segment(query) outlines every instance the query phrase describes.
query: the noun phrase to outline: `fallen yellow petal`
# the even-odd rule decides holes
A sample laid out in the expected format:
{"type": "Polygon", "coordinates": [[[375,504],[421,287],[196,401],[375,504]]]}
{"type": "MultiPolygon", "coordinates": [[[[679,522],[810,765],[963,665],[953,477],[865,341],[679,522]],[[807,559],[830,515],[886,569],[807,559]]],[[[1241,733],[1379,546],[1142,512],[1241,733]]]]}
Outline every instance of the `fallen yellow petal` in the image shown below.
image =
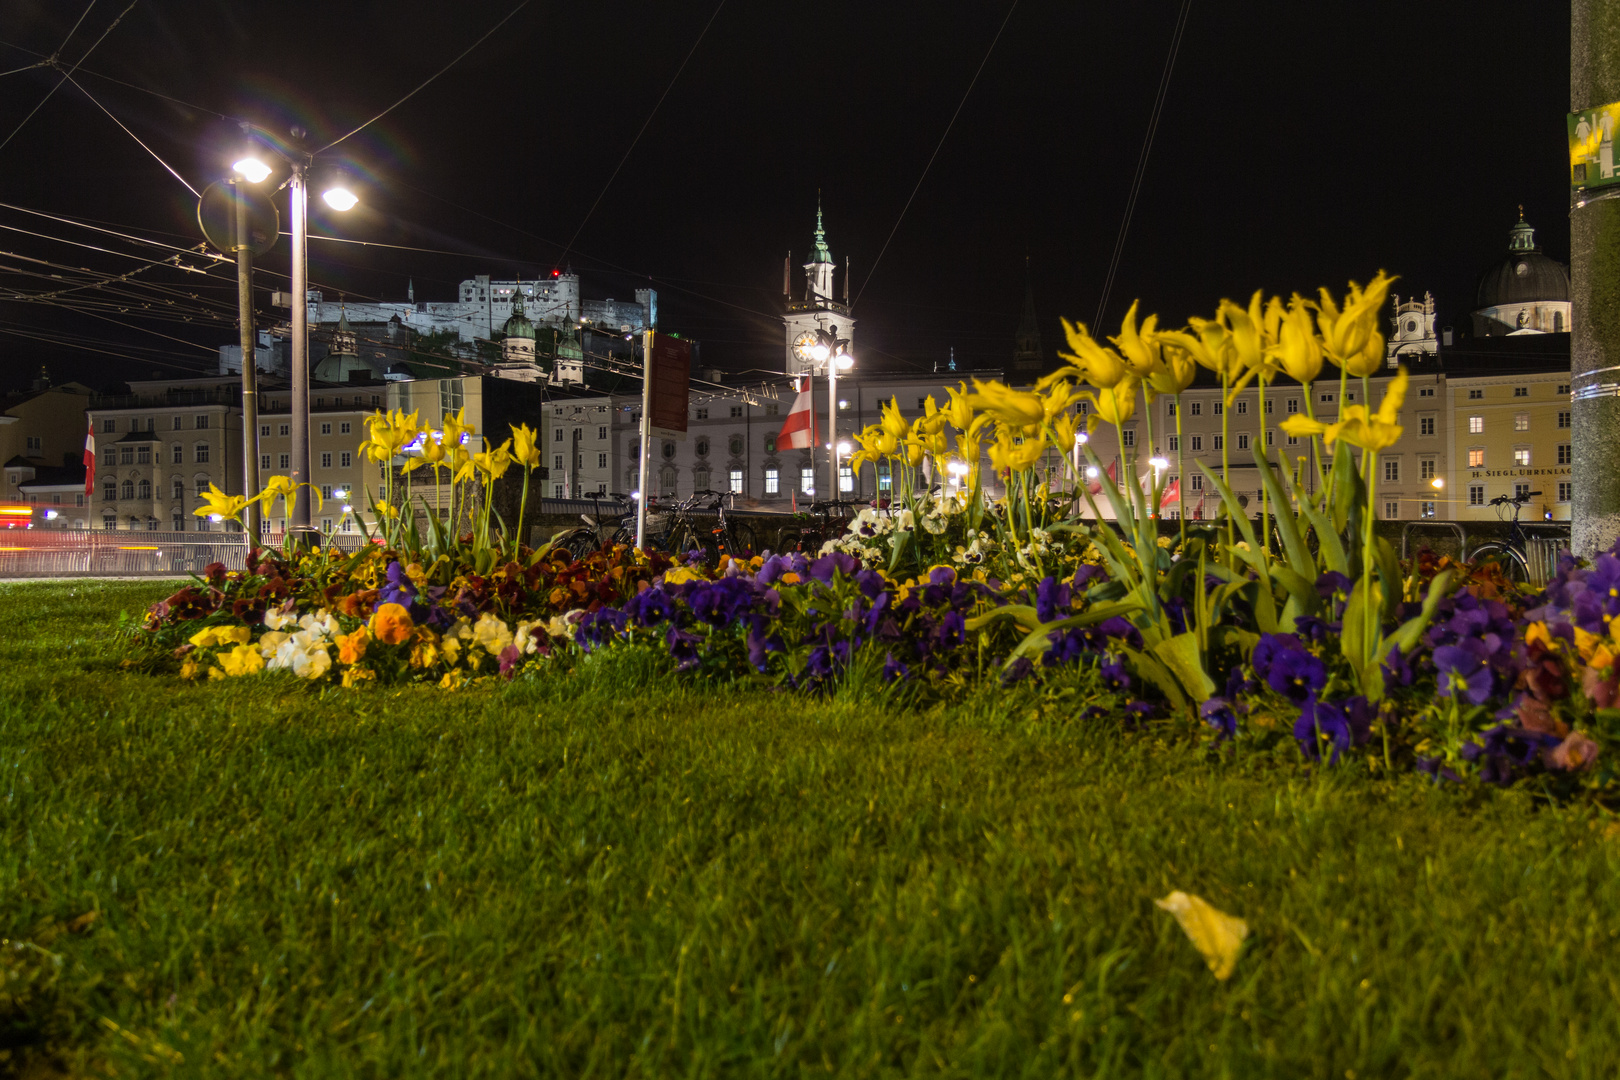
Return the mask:
{"type": "Polygon", "coordinates": [[[1218,910],[1199,897],[1178,890],[1155,902],[1156,906],[1171,913],[1206,961],[1215,978],[1224,981],[1232,975],[1242,944],[1248,933],[1247,924],[1242,920],[1218,910]]]}

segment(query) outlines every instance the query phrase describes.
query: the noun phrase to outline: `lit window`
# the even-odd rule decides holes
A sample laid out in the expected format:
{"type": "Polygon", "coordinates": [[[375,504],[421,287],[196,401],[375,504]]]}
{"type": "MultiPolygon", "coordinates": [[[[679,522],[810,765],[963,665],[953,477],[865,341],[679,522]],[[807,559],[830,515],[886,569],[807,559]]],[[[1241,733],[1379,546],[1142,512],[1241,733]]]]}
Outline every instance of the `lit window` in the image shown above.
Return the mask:
{"type": "Polygon", "coordinates": [[[1472,434],[1478,434],[1483,433],[1484,427],[1484,417],[1475,415],[1468,418],[1468,432],[1472,434]]]}
{"type": "Polygon", "coordinates": [[[801,468],[800,493],[807,495],[814,495],[815,491],[814,480],[814,469],[808,466],[801,468]]]}
{"type": "Polygon", "coordinates": [[[765,468],[764,477],[764,491],[766,495],[780,495],[780,474],[777,468],[765,468]]]}
{"type": "Polygon", "coordinates": [[[1483,448],[1472,448],[1467,451],[1468,468],[1480,468],[1484,467],[1485,452],[1483,448]]]}
{"type": "Polygon", "coordinates": [[[1436,503],[1432,501],[1425,501],[1420,503],[1420,516],[1424,518],[1432,518],[1436,517],[1436,503]]]}
{"type": "Polygon", "coordinates": [[[1515,447],[1513,451],[1513,459],[1515,467],[1526,467],[1530,466],[1531,454],[1529,447],[1515,447]]]}
{"type": "Polygon", "coordinates": [[[740,494],[744,494],[744,472],[740,469],[733,469],[729,471],[729,491],[733,493],[740,494]]]}
{"type": "Polygon", "coordinates": [[[1516,431],[1528,431],[1530,428],[1530,415],[1525,413],[1515,413],[1513,429],[1516,431]]]}
{"type": "MultiPolygon", "coordinates": [[[[838,476],[840,492],[846,493],[853,492],[854,488],[853,472],[848,464],[840,464],[838,476]]],[[[740,473],[733,474],[740,477],[740,473]]]]}

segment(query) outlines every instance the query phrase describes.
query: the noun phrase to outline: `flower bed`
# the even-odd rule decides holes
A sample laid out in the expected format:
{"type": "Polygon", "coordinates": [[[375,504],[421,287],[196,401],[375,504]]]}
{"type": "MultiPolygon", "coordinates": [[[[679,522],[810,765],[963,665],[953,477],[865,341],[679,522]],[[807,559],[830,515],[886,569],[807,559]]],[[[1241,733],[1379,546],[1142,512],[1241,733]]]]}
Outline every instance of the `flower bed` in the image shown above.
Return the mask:
{"type": "MultiPolygon", "coordinates": [[[[1374,530],[1376,452],[1400,440],[1406,373],[1393,378],[1378,409],[1352,404],[1332,423],[1310,415],[1311,383],[1330,360],[1344,385],[1382,366],[1384,346],[1375,324],[1390,280],[1381,276],[1342,300],[1228,303],[1183,331],[1160,331],[1133,306],[1111,348],[1068,323],[1071,364],[1025,391],[978,381],[908,423],[892,401],[853,459],[892,484],[887,505],[866,508],[822,552],[723,556],[714,564],[616,547],[577,561],[561,551],[524,549],[490,513],[490,487],[511,466],[536,467],[535,433],[519,427],[503,445],[474,452],[459,414],[435,431],[400,413],[376,415],[363,451],[381,467],[376,541],[352,557],[328,548],[255,553],[242,573],[216,568],[154,608],[131,634],[143,663],[175,665],[184,678],[236,678],[274,671],[348,687],[419,682],[450,688],[580,663],[602,648],[644,648],[664,653],[671,677],[739,681],[799,694],[845,687],[920,704],[987,682],[1039,681],[1072,698],[1075,712],[1201,730],[1223,751],[1295,744],[1308,762],[1504,783],[1532,777],[1550,793],[1611,792],[1620,755],[1620,643],[1610,626],[1620,607],[1620,550],[1584,567],[1566,558],[1556,579],[1538,593],[1510,585],[1494,566],[1461,567],[1427,558],[1405,567],[1374,530]],[[1311,448],[1293,464],[1253,451],[1266,494],[1254,523],[1219,471],[1203,470],[1224,504],[1221,520],[1160,537],[1163,472],[1105,474],[1079,428],[1130,419],[1139,397],[1181,393],[1198,364],[1216,371],[1230,394],[1285,372],[1306,386],[1307,413],[1283,424],[1311,448]],[[435,507],[451,506],[448,523],[430,509],[424,534],[411,505],[411,473],[431,466],[435,507]],[[928,459],[935,474],[961,477],[960,490],[936,495],[920,478],[928,459]],[[988,496],[978,466],[983,441],[1004,495],[988,496]],[[1100,524],[1099,498],[1113,509],[1114,524],[1100,524]],[[441,467],[449,476],[449,500],[438,491],[441,467]]],[[[213,509],[230,516],[249,500],[219,496],[213,509]]],[[[255,499],[297,496],[285,482],[255,499]]]]}

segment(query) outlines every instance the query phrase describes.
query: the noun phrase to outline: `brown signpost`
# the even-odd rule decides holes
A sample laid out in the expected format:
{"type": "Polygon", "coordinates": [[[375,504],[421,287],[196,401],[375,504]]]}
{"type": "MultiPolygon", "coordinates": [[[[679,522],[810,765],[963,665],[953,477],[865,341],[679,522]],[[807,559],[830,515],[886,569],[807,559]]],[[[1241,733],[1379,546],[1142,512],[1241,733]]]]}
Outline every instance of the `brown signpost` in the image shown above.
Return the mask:
{"type": "Polygon", "coordinates": [[[647,506],[650,496],[651,445],[654,438],[684,440],[687,429],[690,364],[690,343],[649,330],[645,332],[640,460],[640,486],[637,508],[636,547],[644,547],[647,506]]]}

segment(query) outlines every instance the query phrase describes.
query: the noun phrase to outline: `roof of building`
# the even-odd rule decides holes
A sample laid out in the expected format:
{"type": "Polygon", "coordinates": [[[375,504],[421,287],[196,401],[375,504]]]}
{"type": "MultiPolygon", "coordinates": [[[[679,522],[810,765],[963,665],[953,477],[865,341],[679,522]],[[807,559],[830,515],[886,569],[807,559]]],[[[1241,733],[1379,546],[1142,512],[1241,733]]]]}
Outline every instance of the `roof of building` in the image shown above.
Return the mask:
{"type": "Polygon", "coordinates": [[[512,313],[503,326],[503,333],[508,337],[534,339],[536,335],[533,322],[527,318],[524,307],[522,290],[514,290],[512,313]]]}
{"type": "Polygon", "coordinates": [[[1535,241],[1533,228],[1523,220],[1522,207],[1519,219],[1512,229],[1506,258],[1483,273],[1479,279],[1476,296],[1477,309],[1482,309],[1511,304],[1541,301],[1568,301],[1570,289],[1569,271],[1565,265],[1545,255],[1535,241]]]}
{"type": "Polygon", "coordinates": [[[71,485],[82,487],[85,481],[85,467],[81,464],[69,466],[43,466],[35,467],[35,476],[31,479],[18,484],[21,489],[71,485]]]}

